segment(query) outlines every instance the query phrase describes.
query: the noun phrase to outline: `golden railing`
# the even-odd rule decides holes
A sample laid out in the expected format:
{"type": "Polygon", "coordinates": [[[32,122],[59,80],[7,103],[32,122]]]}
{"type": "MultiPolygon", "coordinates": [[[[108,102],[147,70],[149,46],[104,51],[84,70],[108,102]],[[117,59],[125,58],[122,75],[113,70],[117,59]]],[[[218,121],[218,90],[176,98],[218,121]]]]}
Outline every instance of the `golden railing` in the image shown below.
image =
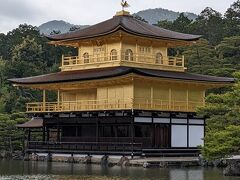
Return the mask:
{"type": "Polygon", "coordinates": [[[159,60],[160,59],[157,60],[155,55],[151,54],[141,54],[135,53],[131,55],[133,56],[127,56],[124,52],[119,54],[115,56],[105,55],[89,55],[89,58],[88,58],[84,60],[84,58],[79,56],[74,56],[68,57],[62,56],[62,64],[61,68],[76,66],[84,68],[85,66],[98,65],[121,62],[128,63],[151,65],[162,67],[170,67],[184,68],[184,56],[180,57],[167,56],[163,56],[163,58],[159,60]]]}
{"type": "Polygon", "coordinates": [[[135,109],[148,110],[167,111],[190,112],[195,112],[197,107],[203,106],[204,102],[182,101],[173,101],[169,102],[168,100],[152,99],[134,98],[136,99],[114,100],[86,100],[76,101],[52,102],[48,102],[42,103],[44,102],[28,103],[27,106],[27,112],[70,112],[83,111],[87,111],[112,110],[116,110],[135,109]]]}

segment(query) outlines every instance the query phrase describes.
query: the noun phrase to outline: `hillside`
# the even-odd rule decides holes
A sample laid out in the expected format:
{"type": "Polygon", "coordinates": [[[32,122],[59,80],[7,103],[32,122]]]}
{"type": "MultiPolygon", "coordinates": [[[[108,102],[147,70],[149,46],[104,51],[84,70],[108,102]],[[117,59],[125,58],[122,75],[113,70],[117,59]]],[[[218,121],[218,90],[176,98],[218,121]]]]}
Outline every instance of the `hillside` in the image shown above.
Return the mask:
{"type": "MultiPolygon", "coordinates": [[[[155,8],[157,9],[149,9],[137,12],[138,13],[133,14],[141,17],[147,21],[151,24],[155,24],[160,20],[164,20],[173,21],[178,17],[180,13],[165,9],[159,8],[155,8]]],[[[49,34],[55,30],[56,31],[61,31],[59,32],[64,33],[68,32],[71,27],[76,26],[74,27],[78,27],[81,29],[86,27],[89,25],[77,25],[71,24],[62,20],[54,20],[45,23],[39,26],[40,33],[49,34]]],[[[185,12],[185,15],[190,19],[196,19],[197,15],[196,15],[193,13],[189,13],[185,12]]]]}
{"type": "Polygon", "coordinates": [[[56,31],[60,31],[61,33],[65,33],[69,31],[70,28],[74,26],[79,28],[81,29],[87,27],[87,25],[77,25],[71,24],[62,20],[52,20],[54,21],[50,21],[43,24],[39,26],[40,33],[47,34],[49,34],[55,30],[56,31]]]}
{"type": "MultiPolygon", "coordinates": [[[[151,24],[157,24],[158,21],[163,20],[173,21],[177,19],[177,18],[180,14],[180,12],[177,12],[161,8],[158,8],[154,9],[149,9],[141,11],[138,12],[134,14],[141,17],[147,21],[151,24]]],[[[185,12],[183,13],[190,19],[196,19],[197,17],[197,15],[193,13],[185,12]]]]}

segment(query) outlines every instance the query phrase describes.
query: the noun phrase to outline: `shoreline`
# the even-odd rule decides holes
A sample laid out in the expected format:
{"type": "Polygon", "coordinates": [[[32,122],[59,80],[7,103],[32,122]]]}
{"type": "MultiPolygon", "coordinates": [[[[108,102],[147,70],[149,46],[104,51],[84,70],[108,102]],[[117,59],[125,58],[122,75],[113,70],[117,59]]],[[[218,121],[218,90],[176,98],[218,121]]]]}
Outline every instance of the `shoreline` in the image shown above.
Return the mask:
{"type": "Polygon", "coordinates": [[[110,167],[118,166],[121,167],[132,167],[153,168],[157,168],[180,167],[211,167],[224,168],[223,174],[226,176],[240,176],[240,156],[234,156],[229,158],[214,160],[216,161],[208,161],[204,160],[201,156],[189,157],[148,157],[134,156],[132,159],[131,156],[116,156],[98,155],[76,154],[55,154],[39,153],[25,154],[24,157],[21,151],[12,153],[6,152],[0,152],[0,159],[7,159],[29,161],[56,162],[66,163],[83,164],[87,164],[102,165],[110,167]]]}
{"type": "Polygon", "coordinates": [[[37,153],[39,154],[32,154],[24,157],[24,160],[37,161],[59,162],[70,163],[94,164],[95,164],[111,166],[130,166],[147,168],[156,167],[162,168],[163,167],[177,166],[180,167],[201,166],[200,159],[197,157],[145,157],[135,156],[132,160],[131,156],[118,156],[96,155],[82,155],[58,154],[54,154],[48,155],[50,154],[37,153]]]}

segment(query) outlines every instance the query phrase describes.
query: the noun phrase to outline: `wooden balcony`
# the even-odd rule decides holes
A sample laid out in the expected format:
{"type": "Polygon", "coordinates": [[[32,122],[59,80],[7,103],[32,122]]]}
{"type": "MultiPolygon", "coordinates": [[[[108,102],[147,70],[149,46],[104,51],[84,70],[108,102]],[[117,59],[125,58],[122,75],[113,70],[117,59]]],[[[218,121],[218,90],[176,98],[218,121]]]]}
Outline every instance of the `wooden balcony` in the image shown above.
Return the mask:
{"type": "Polygon", "coordinates": [[[74,56],[68,57],[62,56],[62,63],[60,68],[64,71],[74,70],[85,69],[101,68],[105,67],[118,66],[122,65],[123,66],[137,67],[142,68],[140,67],[155,69],[163,70],[178,71],[183,71],[187,68],[184,67],[184,56],[180,57],[174,57],[170,56],[164,57],[163,56],[161,60],[156,60],[156,55],[150,54],[151,55],[139,54],[134,54],[131,56],[126,56],[124,52],[120,54],[115,56],[105,55],[97,56],[89,55],[89,58],[84,60],[84,58],[79,56],[74,56]]]}
{"type": "Polygon", "coordinates": [[[148,110],[162,111],[191,112],[195,112],[197,107],[200,107],[204,105],[204,102],[181,101],[171,101],[171,102],[158,99],[148,99],[134,98],[136,99],[114,100],[84,100],[80,101],[58,102],[42,102],[28,103],[27,106],[27,113],[33,113],[56,112],[70,112],[91,111],[114,110],[127,110],[131,109],[148,110]]]}

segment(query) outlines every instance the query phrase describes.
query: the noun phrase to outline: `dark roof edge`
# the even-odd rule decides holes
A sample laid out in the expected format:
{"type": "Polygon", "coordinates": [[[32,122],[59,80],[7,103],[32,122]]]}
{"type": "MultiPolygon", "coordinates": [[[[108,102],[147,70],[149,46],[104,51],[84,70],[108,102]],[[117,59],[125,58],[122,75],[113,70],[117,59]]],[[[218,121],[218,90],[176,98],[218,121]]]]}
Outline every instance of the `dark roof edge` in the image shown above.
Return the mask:
{"type": "MultiPolygon", "coordinates": [[[[105,36],[116,32],[120,30],[122,30],[127,33],[138,36],[144,37],[157,39],[172,40],[189,41],[194,41],[198,40],[203,36],[201,35],[193,35],[197,37],[196,38],[188,39],[169,38],[169,37],[154,36],[138,33],[132,31],[121,25],[116,27],[112,30],[111,31],[96,35],[81,37],[70,38],[62,39],[57,39],[53,38],[50,36],[45,36],[48,40],[53,41],[59,41],[66,42],[76,40],[80,40],[92,38],[105,36]]],[[[66,32],[65,34],[67,34],[66,32]]],[[[63,35],[62,33],[61,35],[63,35]]]]}
{"type": "MultiPolygon", "coordinates": [[[[71,82],[84,81],[91,80],[95,80],[109,78],[121,76],[126,75],[132,73],[136,73],[134,74],[150,77],[156,77],[166,79],[173,79],[177,80],[194,81],[198,82],[215,83],[220,84],[224,83],[229,84],[236,82],[234,78],[225,78],[225,80],[206,80],[190,78],[173,77],[161,76],[163,77],[146,72],[144,72],[140,69],[130,68],[131,69],[127,69],[121,72],[109,75],[105,75],[100,77],[92,77],[80,79],[71,79],[61,80],[57,80],[46,82],[20,82],[16,80],[26,79],[25,78],[21,78],[17,79],[16,78],[12,79],[9,79],[7,80],[14,84],[24,85],[47,84],[58,83],[71,82]]],[[[212,76],[204,75],[200,75],[203,77],[210,77],[212,76]]],[[[222,77],[217,77],[220,78],[222,77]]],[[[191,74],[190,72],[189,74],[191,74]]]]}

